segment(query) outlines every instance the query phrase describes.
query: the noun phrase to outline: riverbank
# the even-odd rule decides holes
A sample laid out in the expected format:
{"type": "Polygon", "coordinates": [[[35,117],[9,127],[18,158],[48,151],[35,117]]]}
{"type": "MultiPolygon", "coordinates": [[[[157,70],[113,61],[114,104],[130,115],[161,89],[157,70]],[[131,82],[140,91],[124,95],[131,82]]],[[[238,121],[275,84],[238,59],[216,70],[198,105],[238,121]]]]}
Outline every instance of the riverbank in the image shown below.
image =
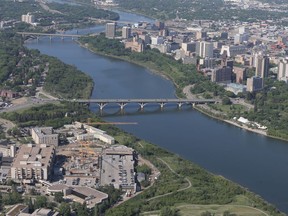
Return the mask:
{"type": "MultiPolygon", "coordinates": [[[[150,65],[149,64],[133,60],[126,56],[117,56],[98,51],[98,50],[92,47],[87,44],[84,44],[79,41],[76,42],[82,47],[96,54],[108,57],[125,61],[144,67],[148,69],[154,73],[161,76],[162,77],[171,81],[177,90],[177,91],[175,95],[176,97],[181,98],[180,96],[185,96],[187,98],[192,100],[191,95],[187,94],[187,88],[185,92],[184,93],[184,89],[188,86],[185,86],[183,89],[179,87],[180,86],[176,83],[175,79],[162,71],[156,69],[150,65]],[[181,90],[182,94],[178,95],[181,90]]],[[[208,112],[207,109],[201,108],[200,107],[196,105],[194,108],[198,111],[210,117],[215,119],[226,123],[237,127],[245,130],[272,138],[285,141],[288,141],[279,137],[275,137],[268,135],[266,131],[250,128],[249,127],[245,125],[241,125],[236,122],[216,115],[212,112],[208,112]]]]}
{"type": "MultiPolygon", "coordinates": [[[[142,62],[132,60],[123,56],[119,56],[111,55],[98,51],[90,47],[85,44],[81,43],[80,41],[76,41],[79,45],[80,46],[90,51],[91,52],[101,56],[103,56],[116,59],[125,61],[136,65],[141,66],[147,69],[155,74],[156,74],[166,79],[171,81],[173,84],[175,88],[179,88],[179,87],[175,81],[172,77],[164,73],[159,70],[158,70],[147,64],[141,63],[142,62]]],[[[176,93],[175,96],[177,96],[176,93]]]]}

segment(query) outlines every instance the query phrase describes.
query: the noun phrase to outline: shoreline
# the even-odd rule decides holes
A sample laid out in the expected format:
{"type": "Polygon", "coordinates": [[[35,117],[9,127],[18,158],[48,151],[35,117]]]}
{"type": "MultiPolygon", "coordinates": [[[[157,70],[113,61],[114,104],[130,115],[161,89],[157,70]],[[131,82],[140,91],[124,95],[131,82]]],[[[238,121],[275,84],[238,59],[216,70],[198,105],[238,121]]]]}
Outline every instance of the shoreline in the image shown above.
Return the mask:
{"type": "MultiPolygon", "coordinates": [[[[178,86],[173,79],[162,72],[158,70],[152,68],[144,64],[134,61],[118,56],[104,54],[100,52],[93,50],[87,46],[78,41],[75,42],[80,45],[79,46],[88,50],[93,53],[97,54],[98,55],[109,57],[116,59],[125,61],[136,65],[141,66],[149,70],[153,73],[162,77],[172,82],[175,88],[179,88],[178,86]]],[[[258,130],[258,129],[249,128],[249,127],[244,125],[240,125],[235,122],[231,120],[221,118],[214,115],[206,112],[205,110],[195,106],[194,109],[200,112],[205,115],[217,120],[224,122],[227,124],[232,125],[239,128],[267,137],[288,142],[288,140],[279,137],[275,137],[267,134],[267,131],[258,130]]],[[[175,97],[180,98],[176,93],[175,91],[175,97]]],[[[188,97],[188,96],[184,94],[187,99],[188,97]]],[[[185,87],[181,90],[183,91],[185,87]]]]}
{"type": "MultiPolygon", "coordinates": [[[[179,87],[175,81],[169,76],[160,71],[150,67],[146,65],[136,61],[131,60],[118,56],[111,55],[105,54],[101,52],[97,52],[97,51],[91,49],[90,47],[86,46],[77,40],[75,42],[81,47],[86,49],[93,53],[98,55],[107,57],[120,60],[134,64],[145,68],[146,69],[147,69],[154,74],[158,75],[166,79],[167,80],[171,81],[173,83],[174,87],[179,88],[179,87]]],[[[176,94],[174,95],[177,97],[179,97],[176,94]]]]}

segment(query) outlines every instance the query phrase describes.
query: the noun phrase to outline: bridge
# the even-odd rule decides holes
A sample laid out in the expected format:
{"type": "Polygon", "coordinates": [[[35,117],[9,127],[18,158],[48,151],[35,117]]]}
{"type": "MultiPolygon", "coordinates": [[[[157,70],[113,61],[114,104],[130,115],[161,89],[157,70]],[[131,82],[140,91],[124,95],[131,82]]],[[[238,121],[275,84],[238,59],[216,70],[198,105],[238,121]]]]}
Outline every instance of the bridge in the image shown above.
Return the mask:
{"type": "Polygon", "coordinates": [[[38,40],[40,38],[38,37],[45,36],[49,36],[51,41],[52,39],[52,37],[61,37],[62,39],[62,40],[66,37],[71,37],[72,39],[77,38],[84,36],[84,37],[88,35],[71,34],[64,34],[58,33],[60,34],[45,33],[29,32],[17,32],[17,34],[19,34],[23,36],[33,36],[37,37],[38,40]]]}
{"type": "Polygon", "coordinates": [[[86,103],[88,104],[92,103],[96,103],[99,107],[101,111],[103,110],[106,105],[111,104],[115,104],[119,105],[120,109],[123,110],[127,104],[138,104],[141,110],[143,110],[146,105],[149,104],[159,104],[160,108],[163,109],[166,104],[177,104],[178,108],[180,108],[184,105],[191,105],[193,106],[197,104],[201,104],[216,103],[216,100],[210,99],[75,99],[71,100],[63,99],[57,99],[57,101],[64,101],[82,103],[86,103]]]}

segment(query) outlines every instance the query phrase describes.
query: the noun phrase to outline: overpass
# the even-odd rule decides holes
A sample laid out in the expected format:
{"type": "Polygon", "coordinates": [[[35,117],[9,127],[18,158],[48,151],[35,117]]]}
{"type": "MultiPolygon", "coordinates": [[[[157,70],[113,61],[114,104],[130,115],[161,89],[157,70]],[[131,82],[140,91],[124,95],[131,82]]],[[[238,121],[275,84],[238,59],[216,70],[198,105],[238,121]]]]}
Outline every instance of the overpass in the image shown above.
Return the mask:
{"type": "Polygon", "coordinates": [[[216,103],[216,100],[210,99],[74,99],[70,100],[66,99],[57,99],[57,101],[64,101],[82,103],[91,104],[89,103],[94,103],[98,105],[101,111],[103,110],[106,105],[111,104],[115,104],[119,105],[120,109],[123,110],[127,104],[138,104],[141,110],[143,110],[146,105],[149,104],[159,104],[160,108],[163,109],[166,104],[177,104],[178,108],[181,108],[183,104],[184,105],[186,104],[194,106],[194,105],[199,104],[216,103]]]}

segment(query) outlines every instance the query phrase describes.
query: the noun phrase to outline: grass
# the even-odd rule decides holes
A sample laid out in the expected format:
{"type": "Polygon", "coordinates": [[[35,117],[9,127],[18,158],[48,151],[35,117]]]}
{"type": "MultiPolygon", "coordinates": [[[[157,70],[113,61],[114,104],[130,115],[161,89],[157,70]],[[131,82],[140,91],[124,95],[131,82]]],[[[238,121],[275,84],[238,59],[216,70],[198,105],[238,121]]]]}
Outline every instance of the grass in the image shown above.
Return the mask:
{"type": "MultiPolygon", "coordinates": [[[[201,216],[201,214],[207,211],[211,213],[216,216],[222,216],[225,211],[229,211],[229,213],[234,214],[238,216],[252,216],[250,215],[257,216],[267,216],[267,214],[262,212],[260,211],[262,210],[254,209],[248,206],[230,205],[196,205],[186,204],[182,204],[180,205],[176,205],[175,208],[178,209],[181,216],[192,216],[190,215],[197,216],[201,216]]],[[[160,211],[152,211],[150,212],[146,212],[141,215],[145,216],[158,216],[160,213],[160,211]]]]}
{"type": "MultiPolygon", "coordinates": [[[[235,214],[244,216],[249,215],[262,216],[269,215],[264,212],[274,215],[283,215],[270,205],[262,200],[259,196],[247,191],[236,184],[220,176],[210,174],[192,163],[166,151],[160,148],[138,139],[125,133],[113,130],[113,135],[119,143],[132,147],[144,157],[149,160],[159,169],[161,173],[160,177],[153,186],[129,201],[113,210],[114,214],[118,210],[125,211],[130,208],[135,209],[141,209],[141,215],[159,215],[160,211],[163,206],[168,206],[179,209],[182,216],[187,215],[201,215],[202,212],[208,211],[217,215],[222,215],[225,210],[235,214]],[[192,187],[182,191],[177,192],[177,190],[188,187],[186,177],[192,183],[192,187]],[[178,175],[174,174],[160,159],[164,160],[178,175]],[[165,194],[168,196],[163,196],[150,200],[150,198],[165,194]],[[166,193],[172,192],[174,193],[168,194],[166,193]]],[[[115,215],[110,212],[106,215],[115,215]]]]}

